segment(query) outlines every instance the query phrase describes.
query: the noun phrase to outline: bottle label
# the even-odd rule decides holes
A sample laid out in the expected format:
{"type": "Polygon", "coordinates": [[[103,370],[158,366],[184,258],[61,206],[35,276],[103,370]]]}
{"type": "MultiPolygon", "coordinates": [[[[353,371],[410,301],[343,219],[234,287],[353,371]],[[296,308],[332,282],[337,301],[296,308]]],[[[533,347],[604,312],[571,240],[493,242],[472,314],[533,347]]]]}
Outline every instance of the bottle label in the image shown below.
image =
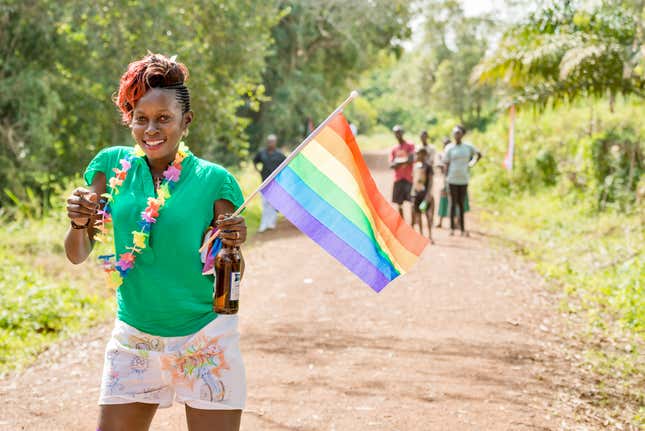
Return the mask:
{"type": "Polygon", "coordinates": [[[230,281],[231,279],[230,294],[230,300],[239,300],[239,293],[241,277],[241,273],[239,272],[231,272],[231,276],[230,281]]]}

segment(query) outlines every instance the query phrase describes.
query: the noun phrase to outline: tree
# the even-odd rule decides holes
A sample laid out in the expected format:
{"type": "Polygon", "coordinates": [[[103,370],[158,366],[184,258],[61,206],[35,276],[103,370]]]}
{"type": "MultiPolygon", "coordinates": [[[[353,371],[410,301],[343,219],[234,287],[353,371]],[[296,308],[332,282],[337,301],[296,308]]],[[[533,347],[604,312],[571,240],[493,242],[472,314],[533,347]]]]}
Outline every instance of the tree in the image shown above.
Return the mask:
{"type": "Polygon", "coordinates": [[[459,118],[462,123],[476,123],[480,120],[485,103],[492,98],[491,89],[485,86],[477,87],[469,84],[469,79],[473,69],[483,58],[488,46],[488,38],[494,22],[489,16],[466,16],[460,2],[453,0],[428,0],[422,8],[425,12],[424,40],[419,49],[425,58],[424,62],[426,70],[423,76],[424,80],[419,87],[426,89],[427,104],[459,118]]]}
{"type": "Polygon", "coordinates": [[[608,95],[612,101],[616,94],[645,96],[645,78],[643,66],[644,49],[643,19],[645,15],[645,8],[642,1],[605,1],[589,11],[578,2],[569,1],[555,2],[541,10],[530,15],[527,21],[513,27],[505,33],[499,46],[494,52],[478,65],[472,76],[473,82],[486,83],[503,82],[508,88],[512,99],[517,103],[527,102],[543,107],[550,102],[554,104],[586,96],[598,97],[608,95]]]}
{"type": "Polygon", "coordinates": [[[332,0],[323,2],[315,0],[282,1],[283,16],[272,32],[275,43],[273,51],[268,58],[263,80],[267,95],[271,99],[262,103],[259,112],[251,115],[254,124],[248,130],[257,146],[268,133],[277,133],[283,142],[294,144],[306,133],[306,124],[310,118],[314,123],[322,120],[338,101],[348,94],[351,80],[370,67],[381,50],[399,51],[398,41],[408,36],[409,5],[407,0],[364,0],[350,1],[332,0]]]}
{"type": "MultiPolygon", "coordinates": [[[[191,78],[188,83],[196,116],[188,141],[196,153],[223,164],[232,165],[247,153],[248,143],[245,130],[250,120],[240,115],[240,108],[255,108],[263,90],[261,81],[267,53],[272,42],[271,30],[279,18],[277,1],[258,2],[253,0],[200,0],[151,6],[146,2],[127,0],[100,0],[96,1],[68,0],[63,3],[49,0],[3,0],[0,4],[0,183],[20,198],[26,195],[26,188],[33,189],[43,197],[66,177],[81,171],[97,149],[110,145],[130,145],[128,129],[122,126],[110,96],[117,90],[119,77],[129,62],[146,54],[148,50],[177,56],[191,70],[191,78]]],[[[8,195],[0,190],[0,206],[8,201],[8,195]]]]}

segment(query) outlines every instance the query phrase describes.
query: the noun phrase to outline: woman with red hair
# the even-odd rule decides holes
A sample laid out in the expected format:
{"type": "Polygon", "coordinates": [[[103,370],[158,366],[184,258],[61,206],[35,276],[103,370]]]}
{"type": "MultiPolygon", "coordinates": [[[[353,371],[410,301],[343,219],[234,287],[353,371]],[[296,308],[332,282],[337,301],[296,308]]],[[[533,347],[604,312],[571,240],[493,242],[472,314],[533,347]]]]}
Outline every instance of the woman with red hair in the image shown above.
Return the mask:
{"type": "Polygon", "coordinates": [[[163,55],[151,54],[130,64],[121,78],[115,101],[136,145],[108,147],[99,152],[89,164],[83,175],[87,186],[76,188],[66,204],[71,224],[65,239],[66,254],[71,262],[78,264],[87,259],[96,241],[114,240],[114,254],[100,255],[109,285],[116,288],[118,306],[114,329],[106,348],[100,396],[99,430],[147,430],[158,407],[169,407],[175,400],[185,405],[189,430],[238,430],[246,395],[245,373],[240,352],[237,315],[218,315],[213,310],[213,275],[203,275],[199,250],[205,230],[217,226],[223,243],[237,247],[245,242],[247,231],[243,217],[229,217],[244,201],[235,178],[222,167],[195,156],[182,141],[193,119],[187,86],[188,71],[185,65],[163,55]]]}

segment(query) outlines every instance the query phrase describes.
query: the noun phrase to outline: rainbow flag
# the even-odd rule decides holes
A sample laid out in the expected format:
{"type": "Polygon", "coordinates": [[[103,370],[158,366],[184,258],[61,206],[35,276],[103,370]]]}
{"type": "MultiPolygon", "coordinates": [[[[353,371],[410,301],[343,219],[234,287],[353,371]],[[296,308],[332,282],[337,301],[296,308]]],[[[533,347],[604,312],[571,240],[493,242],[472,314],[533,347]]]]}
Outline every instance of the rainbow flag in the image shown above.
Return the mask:
{"type": "Polygon", "coordinates": [[[348,124],[342,114],[337,114],[275,177],[260,190],[265,199],[297,227],[371,287],[378,292],[398,276],[407,272],[416,262],[429,241],[413,230],[381,194],[371,176],[348,124]]]}

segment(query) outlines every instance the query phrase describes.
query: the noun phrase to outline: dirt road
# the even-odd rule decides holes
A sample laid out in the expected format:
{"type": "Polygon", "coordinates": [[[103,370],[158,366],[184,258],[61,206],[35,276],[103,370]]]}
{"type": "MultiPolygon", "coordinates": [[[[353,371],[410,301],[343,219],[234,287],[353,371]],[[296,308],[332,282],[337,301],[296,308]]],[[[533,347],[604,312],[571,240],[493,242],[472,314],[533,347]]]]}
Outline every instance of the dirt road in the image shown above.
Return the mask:
{"type": "MultiPolygon", "coordinates": [[[[470,238],[449,237],[446,230],[435,230],[436,245],[429,247],[414,270],[377,294],[286,222],[276,231],[258,236],[247,253],[248,271],[241,298],[242,349],[246,363],[249,395],[242,430],[540,430],[563,429],[567,420],[554,415],[551,346],[555,341],[548,327],[554,308],[539,278],[506,251],[494,249],[484,237],[474,232],[470,238]]],[[[109,322],[44,353],[33,367],[0,383],[0,430],[95,430],[98,391],[103,350],[110,328],[109,322]]],[[[152,430],[186,430],[182,407],[177,406],[157,412],[152,430]]],[[[375,177],[388,196],[389,173],[371,156],[375,177]]]]}

